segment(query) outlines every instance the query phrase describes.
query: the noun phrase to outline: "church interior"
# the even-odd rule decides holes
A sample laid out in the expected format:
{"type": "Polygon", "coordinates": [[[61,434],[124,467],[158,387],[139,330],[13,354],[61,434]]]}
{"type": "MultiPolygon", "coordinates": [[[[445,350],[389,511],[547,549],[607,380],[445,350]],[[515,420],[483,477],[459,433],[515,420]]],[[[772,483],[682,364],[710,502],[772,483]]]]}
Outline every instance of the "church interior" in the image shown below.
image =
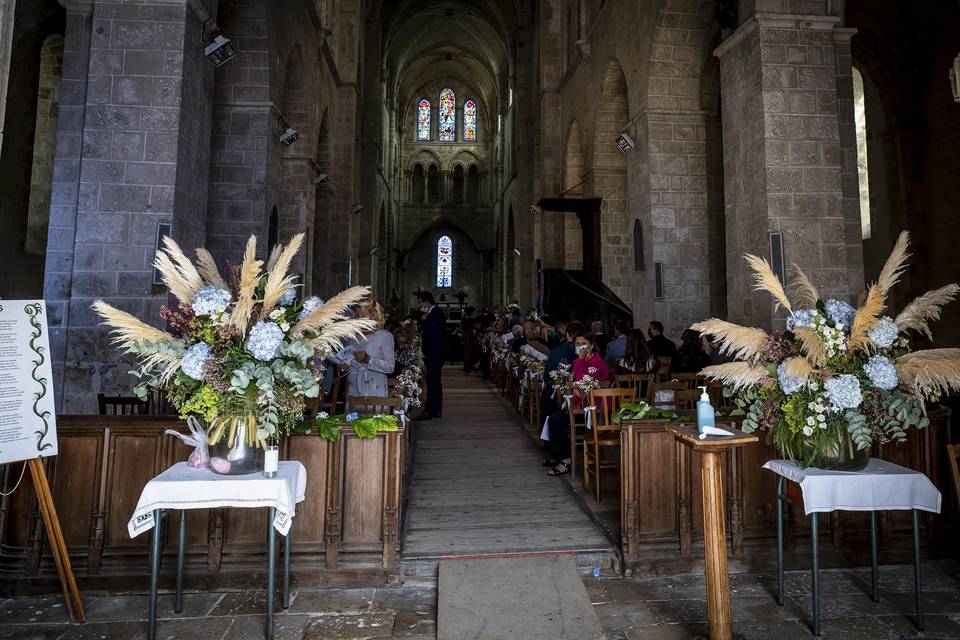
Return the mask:
{"type": "MultiPolygon", "coordinates": [[[[712,318],[782,332],[788,312],[755,288],[744,254],[768,258],[782,281],[795,263],[826,297],[858,305],[903,231],[909,232],[911,261],[891,299],[898,310],[922,292],[960,281],[960,24],[958,0],[93,0],[5,0],[0,9],[0,300],[45,300],[57,411],[72,416],[97,414],[97,394],[130,394],[129,359],[118,352],[90,304],[99,299],[158,326],[171,296],[152,263],[165,234],[184,247],[206,247],[224,272],[256,234],[260,259],[299,232],[305,248],[291,265],[305,295],[328,299],[349,286],[369,285],[380,304],[406,311],[428,290],[444,310],[492,310],[514,304],[539,316],[645,327],[657,320],[674,342],[693,324],[712,318]]],[[[407,520],[406,549],[422,549],[417,561],[443,555],[432,520],[434,447],[451,446],[429,428],[418,447],[409,502],[426,506],[407,520]]],[[[960,638],[956,550],[930,572],[941,577],[935,616],[945,638],[960,638]]],[[[477,400],[466,381],[443,378],[457,402],[444,418],[499,427],[517,416],[477,400]]],[[[926,346],[960,348],[960,304],[946,305],[926,346]]],[[[771,541],[773,506],[748,502],[741,506],[749,552],[752,521],[771,541]]],[[[589,523],[570,548],[623,562],[589,523]]],[[[94,523],[69,535],[110,545],[110,515],[93,504],[94,523]]],[[[695,637],[628,630],[629,624],[602,619],[610,638],[695,637]]],[[[909,563],[909,521],[895,520],[880,529],[907,541],[896,561],[909,563]]],[[[11,501],[0,510],[0,537],[30,509],[11,501]]],[[[482,462],[494,468],[511,454],[496,448],[513,436],[498,431],[482,462]]],[[[602,508],[591,502],[590,519],[618,518],[621,508],[612,497],[602,508]]],[[[844,638],[876,638],[904,623],[887,621],[844,638]]],[[[958,505],[946,474],[940,490],[955,527],[958,505]]],[[[635,565],[638,578],[673,571],[644,558],[635,565]]],[[[128,541],[103,558],[104,572],[133,552],[128,541]]],[[[327,528],[302,552],[315,561],[322,552],[327,528]]],[[[775,629],[754,619],[749,637],[775,637],[775,629]]],[[[840,533],[826,564],[845,567],[840,533]]],[[[616,592],[597,589],[593,601],[620,604],[616,592]]],[[[960,440],[960,431],[946,423],[942,445],[960,440]]],[[[703,514],[696,507],[692,540],[699,545],[703,514]]],[[[86,585],[95,585],[101,566],[90,561],[86,585]]],[[[912,595],[900,594],[895,606],[912,611],[912,595]]],[[[844,592],[841,618],[857,615],[844,592]]],[[[342,553],[373,553],[359,541],[342,553]]],[[[303,637],[353,637],[328,630],[303,637]]],[[[311,584],[349,588],[349,579],[311,584]]],[[[658,532],[651,554],[669,545],[658,532]]],[[[457,456],[474,456],[462,443],[453,447],[457,456]]],[[[36,550],[32,567],[40,575],[42,551],[36,550]]],[[[761,478],[760,459],[745,480],[761,478]]],[[[866,545],[865,524],[853,538],[866,545]]]]}

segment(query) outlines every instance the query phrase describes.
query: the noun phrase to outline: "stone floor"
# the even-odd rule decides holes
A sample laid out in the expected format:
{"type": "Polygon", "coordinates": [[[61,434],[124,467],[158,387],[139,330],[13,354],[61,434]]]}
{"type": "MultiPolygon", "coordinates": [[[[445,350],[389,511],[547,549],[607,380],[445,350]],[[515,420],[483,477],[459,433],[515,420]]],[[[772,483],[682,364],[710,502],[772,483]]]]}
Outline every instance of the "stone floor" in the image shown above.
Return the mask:
{"type": "MultiPolygon", "coordinates": [[[[913,624],[913,573],[910,565],[884,567],[881,571],[881,602],[872,604],[868,596],[870,573],[866,570],[831,570],[822,572],[822,638],[849,640],[892,640],[921,637],[930,640],[960,639],[960,561],[945,561],[925,564],[926,633],[918,634],[913,624]]],[[[290,610],[276,615],[275,636],[278,640],[388,639],[423,640],[435,638],[436,586],[408,586],[345,590],[303,590],[294,592],[290,610]]],[[[583,578],[609,640],[679,640],[706,636],[703,576],[681,575],[640,578],[583,578]]],[[[145,639],[146,597],[141,595],[86,596],[87,624],[64,624],[64,605],[58,597],[0,599],[0,640],[64,640],[145,639]]],[[[747,640],[807,640],[810,614],[809,573],[787,573],[787,599],[782,609],[774,601],[775,574],[735,574],[730,578],[736,635],[747,640]]],[[[186,594],[183,614],[173,615],[171,594],[160,597],[158,640],[239,640],[263,638],[263,593],[242,593],[186,594]]]]}

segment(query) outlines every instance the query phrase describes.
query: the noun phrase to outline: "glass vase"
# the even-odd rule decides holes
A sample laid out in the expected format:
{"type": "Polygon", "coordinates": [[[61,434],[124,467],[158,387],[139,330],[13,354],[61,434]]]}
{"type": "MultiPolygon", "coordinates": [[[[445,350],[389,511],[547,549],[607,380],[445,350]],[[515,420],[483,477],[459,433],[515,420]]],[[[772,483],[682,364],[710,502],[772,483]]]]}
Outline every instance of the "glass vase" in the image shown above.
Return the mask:
{"type": "Polygon", "coordinates": [[[210,470],[222,475],[242,475],[262,471],[264,462],[264,451],[256,441],[256,418],[252,416],[238,416],[222,417],[218,416],[212,420],[208,432],[208,445],[210,460],[210,470]]]}
{"type": "MultiPolygon", "coordinates": [[[[842,425],[832,426],[827,430],[826,438],[821,439],[820,444],[815,450],[807,452],[813,456],[809,466],[826,470],[847,471],[859,471],[866,467],[870,459],[870,449],[858,450],[845,424],[842,425]]],[[[811,459],[809,454],[806,459],[811,459]]]]}

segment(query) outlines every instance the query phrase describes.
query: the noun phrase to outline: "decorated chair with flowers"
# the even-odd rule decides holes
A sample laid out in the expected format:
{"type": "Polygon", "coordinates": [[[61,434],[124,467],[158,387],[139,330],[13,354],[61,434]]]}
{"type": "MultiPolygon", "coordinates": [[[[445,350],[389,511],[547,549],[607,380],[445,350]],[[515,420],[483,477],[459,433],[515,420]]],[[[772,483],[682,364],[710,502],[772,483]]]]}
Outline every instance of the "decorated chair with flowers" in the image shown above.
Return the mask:
{"type": "Polygon", "coordinates": [[[592,477],[597,502],[601,502],[601,474],[602,470],[618,469],[620,465],[619,456],[612,456],[610,449],[620,448],[620,425],[615,423],[613,417],[622,407],[624,403],[637,401],[636,389],[628,388],[602,388],[589,391],[589,406],[594,407],[590,426],[583,440],[583,482],[585,491],[589,491],[592,477]]]}

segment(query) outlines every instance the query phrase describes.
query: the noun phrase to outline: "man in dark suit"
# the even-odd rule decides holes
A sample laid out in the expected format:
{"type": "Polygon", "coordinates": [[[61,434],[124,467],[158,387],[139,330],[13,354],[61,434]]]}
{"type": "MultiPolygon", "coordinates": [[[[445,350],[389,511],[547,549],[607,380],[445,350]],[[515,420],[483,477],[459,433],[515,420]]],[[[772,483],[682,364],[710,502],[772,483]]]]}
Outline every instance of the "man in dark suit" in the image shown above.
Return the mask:
{"type": "Polygon", "coordinates": [[[425,411],[418,419],[425,420],[433,418],[440,418],[442,413],[442,389],[441,374],[445,356],[446,337],[445,332],[446,316],[435,304],[434,298],[430,292],[418,292],[417,296],[421,313],[420,327],[425,366],[426,391],[427,395],[425,411]]]}

